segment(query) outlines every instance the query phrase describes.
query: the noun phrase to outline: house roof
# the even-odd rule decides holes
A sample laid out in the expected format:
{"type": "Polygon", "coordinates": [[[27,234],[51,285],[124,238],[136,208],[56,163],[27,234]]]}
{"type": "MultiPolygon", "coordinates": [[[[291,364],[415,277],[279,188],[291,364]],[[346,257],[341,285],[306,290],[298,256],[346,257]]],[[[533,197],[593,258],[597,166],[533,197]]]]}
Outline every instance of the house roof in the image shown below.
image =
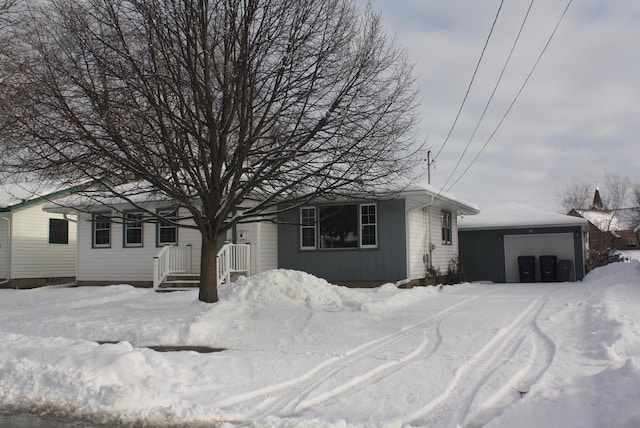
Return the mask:
{"type": "Polygon", "coordinates": [[[150,203],[172,201],[169,197],[153,190],[148,184],[144,184],[140,182],[132,182],[130,183],[114,186],[114,190],[119,193],[126,195],[129,201],[123,197],[117,196],[107,189],[103,187],[99,187],[83,192],[68,195],[64,198],[44,205],[44,211],[64,213],[80,211],[89,211],[98,207],[107,207],[112,206],[127,205],[131,202],[138,203],[150,203]]]}
{"type": "Polygon", "coordinates": [[[467,215],[477,215],[480,211],[478,206],[449,194],[444,192],[437,188],[428,184],[422,183],[415,183],[407,186],[407,187],[400,191],[400,195],[407,198],[423,204],[427,205],[434,200],[440,200],[452,205],[459,209],[467,215]]]}
{"type": "Polygon", "coordinates": [[[539,209],[518,203],[504,203],[484,210],[476,216],[466,217],[459,220],[458,225],[460,230],[497,229],[523,228],[532,227],[582,226],[587,224],[587,220],[583,218],[566,215],[539,209]]]}
{"type": "Polygon", "coordinates": [[[614,211],[608,210],[591,209],[589,210],[574,210],[584,218],[590,222],[600,230],[602,231],[615,230],[619,230],[620,226],[617,218],[614,211]]]}
{"type": "Polygon", "coordinates": [[[45,202],[64,197],[78,190],[87,186],[87,184],[82,184],[74,186],[64,186],[36,181],[27,183],[7,183],[0,185],[0,211],[5,212],[12,211],[32,205],[45,202]]]}
{"type": "MultiPolygon", "coordinates": [[[[364,197],[370,198],[371,196],[383,199],[394,199],[399,197],[409,199],[420,205],[428,205],[435,200],[440,200],[462,211],[466,214],[473,215],[479,213],[479,208],[475,205],[458,198],[450,194],[442,192],[435,187],[425,184],[392,184],[385,188],[380,188],[368,193],[364,197]]],[[[55,203],[50,203],[45,206],[45,210],[53,212],[67,212],[77,210],[87,211],[96,206],[115,206],[128,203],[125,199],[111,195],[107,192],[96,191],[89,193],[75,194],[55,203]]],[[[117,186],[118,191],[127,194],[131,201],[138,203],[171,201],[167,196],[157,192],[153,192],[148,186],[142,186],[136,182],[117,186]]],[[[355,194],[352,198],[359,198],[355,194]]]]}

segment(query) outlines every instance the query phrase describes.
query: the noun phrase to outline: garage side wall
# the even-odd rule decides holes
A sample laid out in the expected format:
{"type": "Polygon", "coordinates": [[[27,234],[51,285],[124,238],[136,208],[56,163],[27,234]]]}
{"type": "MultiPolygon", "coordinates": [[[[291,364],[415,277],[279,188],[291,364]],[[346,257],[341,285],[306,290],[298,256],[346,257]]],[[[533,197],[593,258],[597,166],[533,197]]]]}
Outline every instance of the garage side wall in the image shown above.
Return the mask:
{"type": "Polygon", "coordinates": [[[459,230],[459,238],[460,256],[464,272],[465,281],[489,281],[499,283],[506,282],[504,247],[501,232],[493,230],[459,230]]]}
{"type": "MultiPolygon", "coordinates": [[[[567,227],[531,228],[521,229],[499,229],[477,230],[460,230],[459,234],[460,240],[460,252],[466,279],[470,281],[479,281],[506,282],[505,255],[504,237],[516,235],[524,236],[528,235],[563,234],[569,233],[573,235],[574,260],[575,280],[582,280],[585,274],[584,267],[584,252],[581,226],[569,226],[567,227]]],[[[536,264],[536,269],[540,268],[536,264]]]]}

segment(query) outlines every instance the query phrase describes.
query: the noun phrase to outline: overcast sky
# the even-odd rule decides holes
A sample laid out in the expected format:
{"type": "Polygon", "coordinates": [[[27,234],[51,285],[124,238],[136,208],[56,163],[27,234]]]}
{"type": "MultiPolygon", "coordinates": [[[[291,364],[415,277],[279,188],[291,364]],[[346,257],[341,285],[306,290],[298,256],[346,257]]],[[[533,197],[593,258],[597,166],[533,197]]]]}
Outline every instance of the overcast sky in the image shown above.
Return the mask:
{"type": "MultiPolygon", "coordinates": [[[[558,212],[557,190],[576,178],[602,185],[606,171],[628,175],[633,182],[640,182],[640,0],[574,0],[533,74],[509,114],[473,165],[449,192],[456,196],[485,208],[504,202],[519,202],[558,212]]],[[[415,66],[415,72],[421,88],[421,121],[418,138],[427,138],[434,155],[440,150],[453,123],[500,5],[500,0],[372,0],[374,8],[380,10],[390,34],[406,49],[415,66]]],[[[431,184],[440,187],[444,186],[468,143],[499,76],[530,4],[531,0],[509,0],[504,3],[465,106],[454,130],[438,157],[431,173],[431,184]]],[[[567,4],[567,0],[536,0],[533,4],[520,39],[491,104],[463,159],[445,188],[457,180],[490,137],[534,65],[567,4]]]]}

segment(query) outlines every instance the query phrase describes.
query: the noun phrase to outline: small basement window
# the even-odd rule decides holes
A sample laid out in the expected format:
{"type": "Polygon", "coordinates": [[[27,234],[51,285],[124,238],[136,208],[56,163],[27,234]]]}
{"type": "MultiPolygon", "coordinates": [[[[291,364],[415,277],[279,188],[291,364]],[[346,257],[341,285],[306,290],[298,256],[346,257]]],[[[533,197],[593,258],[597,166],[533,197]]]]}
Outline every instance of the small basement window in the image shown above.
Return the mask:
{"type": "Polygon", "coordinates": [[[68,220],[60,219],[55,219],[51,218],[53,219],[49,219],[49,244],[68,244],[69,241],[68,236],[68,220]]]}

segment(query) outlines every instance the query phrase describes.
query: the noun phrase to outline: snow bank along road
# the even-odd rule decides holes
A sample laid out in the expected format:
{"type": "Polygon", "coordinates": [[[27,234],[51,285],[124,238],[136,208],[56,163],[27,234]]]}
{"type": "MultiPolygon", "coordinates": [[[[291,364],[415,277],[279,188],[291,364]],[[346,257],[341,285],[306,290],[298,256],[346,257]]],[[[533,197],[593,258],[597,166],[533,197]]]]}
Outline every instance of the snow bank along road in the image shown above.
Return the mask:
{"type": "Polygon", "coordinates": [[[314,427],[336,426],[519,427],[559,426],[568,427],[640,427],[640,277],[640,262],[611,266],[595,272],[582,283],[496,284],[463,284],[438,290],[434,287],[400,290],[388,285],[374,290],[353,290],[336,287],[308,275],[290,271],[275,271],[235,283],[222,291],[223,301],[215,305],[200,304],[192,292],[160,295],[126,286],[22,291],[0,290],[0,401],[5,408],[48,413],[103,422],[234,426],[239,423],[251,426],[314,427]],[[190,352],[158,353],[143,346],[156,344],[201,345],[227,348],[224,352],[209,354],[190,352]],[[120,343],[98,345],[97,340],[114,340],[120,343]]]}

